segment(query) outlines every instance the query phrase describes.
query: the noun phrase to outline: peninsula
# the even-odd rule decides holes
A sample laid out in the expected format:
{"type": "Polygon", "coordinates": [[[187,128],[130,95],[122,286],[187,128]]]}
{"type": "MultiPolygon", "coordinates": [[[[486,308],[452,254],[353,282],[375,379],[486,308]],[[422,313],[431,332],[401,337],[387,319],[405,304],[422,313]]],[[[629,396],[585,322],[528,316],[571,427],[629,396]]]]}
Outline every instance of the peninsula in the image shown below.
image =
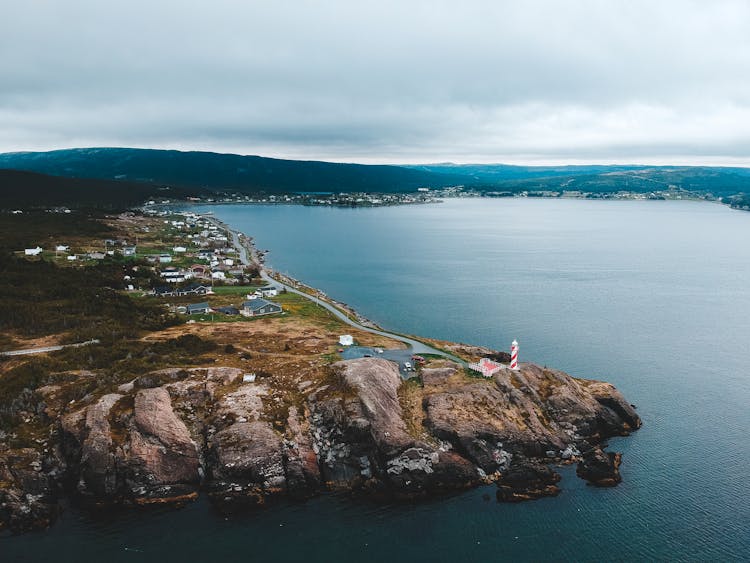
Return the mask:
{"type": "Polygon", "coordinates": [[[69,311],[58,319],[52,307],[44,321],[24,313],[22,284],[17,283],[18,313],[5,317],[3,350],[47,348],[41,354],[5,355],[0,363],[0,525],[17,532],[48,526],[54,521],[65,495],[100,505],[183,504],[205,493],[221,508],[262,504],[283,496],[303,498],[329,491],[344,491],[386,499],[417,498],[494,483],[497,500],[511,502],[559,494],[557,464],[578,463],[577,475],[600,487],[619,483],[620,454],[605,452],[607,438],[628,434],[642,425],[633,407],[611,384],[578,378],[527,362],[511,370],[507,352],[391,333],[357,317],[355,312],[306,287],[272,277],[247,237],[205,217],[130,213],[92,218],[75,212],[41,214],[36,222],[15,214],[3,214],[4,231],[41,252],[28,257],[4,247],[2,260],[9,284],[22,279],[57,291],[55,307],[69,311]],[[254,291],[281,307],[263,315],[234,313],[249,310],[254,291]],[[484,357],[497,367],[489,378],[466,367],[484,357]],[[413,372],[388,359],[389,353],[415,357],[413,372]],[[357,344],[345,354],[338,342],[344,332],[357,344]],[[161,290],[174,272],[192,275],[161,290]],[[199,254],[210,247],[207,268],[199,269],[199,254]],[[81,295],[99,300],[96,309],[76,300],[81,295]]]}

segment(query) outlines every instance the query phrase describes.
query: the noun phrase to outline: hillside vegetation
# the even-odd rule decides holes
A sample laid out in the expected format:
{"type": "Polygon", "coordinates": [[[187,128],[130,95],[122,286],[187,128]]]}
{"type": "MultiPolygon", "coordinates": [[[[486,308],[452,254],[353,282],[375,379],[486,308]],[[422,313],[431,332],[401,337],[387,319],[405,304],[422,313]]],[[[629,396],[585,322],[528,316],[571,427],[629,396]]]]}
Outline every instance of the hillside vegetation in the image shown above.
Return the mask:
{"type": "Polygon", "coordinates": [[[310,161],[299,161],[206,152],[183,152],[179,151],[119,148],[96,148],[92,149],[74,149],[37,153],[9,153],[0,155],[0,167],[81,178],[115,179],[182,187],[251,192],[339,192],[346,191],[369,192],[408,192],[424,186],[437,187],[452,185],[461,181],[448,175],[396,166],[348,164],[310,161]]]}

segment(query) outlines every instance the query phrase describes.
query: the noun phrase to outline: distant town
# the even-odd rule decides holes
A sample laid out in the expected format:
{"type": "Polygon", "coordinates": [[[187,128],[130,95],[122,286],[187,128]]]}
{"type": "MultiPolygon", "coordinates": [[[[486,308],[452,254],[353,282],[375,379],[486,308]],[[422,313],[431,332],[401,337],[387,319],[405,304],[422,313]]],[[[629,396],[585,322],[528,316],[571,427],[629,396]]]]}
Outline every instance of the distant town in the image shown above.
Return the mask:
{"type": "MultiPolygon", "coordinates": [[[[188,202],[195,204],[290,204],[314,206],[345,207],[371,207],[416,204],[437,203],[446,198],[472,198],[479,197],[502,198],[561,198],[584,199],[633,200],[689,200],[722,201],[722,199],[704,191],[693,191],[674,186],[645,193],[628,191],[606,192],[589,192],[577,190],[526,190],[517,192],[505,191],[486,191],[461,185],[442,188],[419,188],[417,192],[409,193],[369,193],[365,192],[262,194],[251,194],[232,192],[220,193],[202,197],[196,196],[186,198],[188,202]]],[[[185,200],[172,198],[160,198],[146,201],[145,209],[157,206],[184,203],[185,200]]],[[[723,201],[731,205],[732,201],[723,201]]]]}

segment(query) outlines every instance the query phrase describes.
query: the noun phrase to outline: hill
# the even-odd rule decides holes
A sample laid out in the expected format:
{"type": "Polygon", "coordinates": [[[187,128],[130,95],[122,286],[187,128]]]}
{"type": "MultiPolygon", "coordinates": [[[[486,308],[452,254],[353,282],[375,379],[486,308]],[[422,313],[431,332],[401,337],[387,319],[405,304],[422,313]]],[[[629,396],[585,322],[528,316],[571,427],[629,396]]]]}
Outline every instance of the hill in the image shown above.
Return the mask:
{"type": "Polygon", "coordinates": [[[481,192],[547,192],[578,191],[590,194],[605,194],[623,191],[639,193],[680,190],[700,195],[712,195],[720,198],[750,192],[750,168],[623,165],[522,166],[498,164],[440,164],[403,166],[347,164],[315,161],[300,161],[207,152],[121,148],[80,148],[46,152],[0,153],[0,167],[76,179],[53,187],[53,180],[26,177],[32,192],[9,190],[8,206],[14,197],[26,198],[31,193],[38,193],[46,204],[60,204],[79,201],[85,203],[100,201],[109,204],[133,204],[158,194],[175,196],[223,191],[254,193],[376,192],[383,193],[413,192],[422,187],[437,188],[460,185],[481,192]],[[99,180],[98,186],[86,180],[99,180]]]}
{"type": "Polygon", "coordinates": [[[421,187],[441,187],[461,183],[456,177],[445,174],[396,166],[349,164],[309,161],[299,161],[206,152],[118,148],[93,148],[89,149],[70,149],[46,152],[6,153],[0,155],[0,167],[69,177],[120,180],[213,190],[230,190],[242,192],[339,192],[346,191],[369,192],[409,192],[421,187]]]}
{"type": "Polygon", "coordinates": [[[414,166],[414,168],[437,173],[447,173],[464,176],[464,184],[480,191],[504,191],[516,193],[523,191],[579,191],[589,193],[611,193],[621,191],[644,193],[674,189],[722,197],[740,193],[750,193],[750,168],[653,166],[633,165],[595,165],[548,167],[528,167],[497,164],[479,165],[436,164],[438,165],[414,166]]]}
{"type": "Polygon", "coordinates": [[[0,207],[5,209],[54,206],[85,207],[114,210],[126,208],[141,203],[145,200],[156,195],[183,196],[189,193],[184,190],[177,190],[158,186],[153,184],[122,181],[63,177],[16,170],[0,169],[0,207]]]}

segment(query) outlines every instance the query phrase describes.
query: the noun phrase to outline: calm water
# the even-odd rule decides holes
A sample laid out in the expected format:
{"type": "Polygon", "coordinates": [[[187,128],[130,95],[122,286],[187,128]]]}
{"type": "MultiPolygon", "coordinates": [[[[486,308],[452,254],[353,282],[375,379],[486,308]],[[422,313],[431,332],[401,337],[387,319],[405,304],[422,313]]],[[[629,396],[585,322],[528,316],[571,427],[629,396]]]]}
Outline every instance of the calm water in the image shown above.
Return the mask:
{"type": "Polygon", "coordinates": [[[262,511],[226,520],[201,501],[177,512],[129,513],[100,520],[72,509],[48,532],[0,540],[0,560],[113,561],[227,560],[254,561],[356,561],[639,560],[750,560],[750,444],[746,430],[750,422],[750,214],[711,204],[687,202],[604,202],[509,199],[505,200],[449,200],[445,204],[377,209],[335,209],[282,206],[214,206],[207,209],[255,238],[260,249],[270,249],[268,263],[352,305],[383,326],[397,330],[507,349],[513,337],[520,341],[522,359],[555,366],[577,376],[606,379],[616,384],[638,408],[645,426],[630,438],[613,440],[612,447],[624,452],[623,483],[612,491],[589,488],[568,469],[563,471],[563,493],[557,498],[516,505],[501,505],[482,499],[491,487],[424,504],[383,506],[330,496],[299,504],[280,504],[262,511]]]}

